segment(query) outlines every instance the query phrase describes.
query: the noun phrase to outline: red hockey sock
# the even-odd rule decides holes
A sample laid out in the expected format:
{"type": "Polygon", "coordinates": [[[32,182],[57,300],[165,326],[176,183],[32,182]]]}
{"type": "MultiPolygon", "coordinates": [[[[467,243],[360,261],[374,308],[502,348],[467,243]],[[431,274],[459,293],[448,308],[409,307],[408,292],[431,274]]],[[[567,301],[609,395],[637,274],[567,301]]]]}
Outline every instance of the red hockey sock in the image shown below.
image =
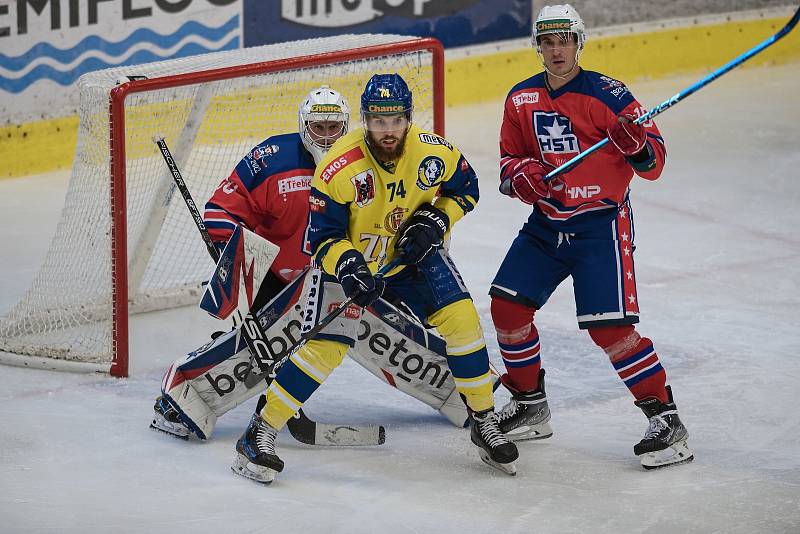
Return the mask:
{"type": "Polygon", "coordinates": [[[620,377],[636,399],[640,400],[650,397],[655,397],[665,403],[669,402],[668,395],[665,388],[666,374],[653,347],[652,341],[647,338],[641,338],[632,325],[591,328],[587,331],[594,342],[606,352],[612,364],[620,377]]]}
{"type": "Polygon", "coordinates": [[[497,337],[500,350],[507,372],[501,378],[504,384],[518,391],[534,391],[538,386],[539,372],[541,365],[539,353],[540,349],[538,332],[533,323],[533,318],[536,308],[525,306],[493,295],[491,305],[491,314],[497,333],[497,337]]]}

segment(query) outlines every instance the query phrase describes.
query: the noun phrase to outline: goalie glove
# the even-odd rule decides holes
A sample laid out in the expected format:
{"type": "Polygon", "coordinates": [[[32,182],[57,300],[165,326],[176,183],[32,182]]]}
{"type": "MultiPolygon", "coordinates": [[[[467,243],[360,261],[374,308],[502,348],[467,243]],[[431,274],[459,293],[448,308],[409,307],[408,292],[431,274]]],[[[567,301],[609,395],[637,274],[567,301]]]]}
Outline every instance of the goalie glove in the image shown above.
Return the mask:
{"type": "Polygon", "coordinates": [[[406,220],[398,231],[395,247],[398,251],[401,263],[408,265],[418,264],[426,259],[438,248],[442,246],[445,234],[449,226],[449,216],[443,211],[428,203],[419,206],[415,212],[406,220]]]}
{"type": "Polygon", "coordinates": [[[381,296],[385,288],[385,282],[381,277],[376,278],[370,271],[362,254],[355,250],[349,250],[340,257],[336,267],[336,276],[348,298],[352,298],[354,303],[362,307],[366,307],[370,305],[381,296]]]}

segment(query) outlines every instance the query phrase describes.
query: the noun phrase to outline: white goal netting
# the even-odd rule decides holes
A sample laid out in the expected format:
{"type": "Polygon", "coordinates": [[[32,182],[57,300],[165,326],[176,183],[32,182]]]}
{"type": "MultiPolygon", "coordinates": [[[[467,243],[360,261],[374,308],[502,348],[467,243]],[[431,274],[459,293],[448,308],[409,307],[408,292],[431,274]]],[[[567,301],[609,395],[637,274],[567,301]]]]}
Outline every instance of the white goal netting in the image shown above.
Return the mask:
{"type": "Polygon", "coordinates": [[[201,207],[247,151],[268,136],[297,131],[297,109],[302,98],[314,87],[326,83],[346,96],[351,108],[351,127],[358,127],[359,96],[368,78],[377,72],[401,73],[414,93],[414,121],[426,129],[434,130],[434,94],[433,53],[428,49],[410,51],[400,44],[415,38],[391,35],[350,35],[278,44],[94,72],[81,76],[78,145],[61,218],[45,259],[30,289],[0,322],[0,361],[18,363],[41,358],[96,364],[106,367],[122,357],[127,368],[127,313],[113,314],[113,295],[125,293],[118,285],[127,277],[127,312],[135,313],[198,303],[202,282],[214,267],[180,194],[173,190],[171,178],[152,139],[161,134],[167,141],[197,205],[201,207]],[[110,162],[116,156],[110,139],[117,127],[110,126],[109,101],[111,92],[118,84],[145,76],[148,90],[130,93],[124,101],[124,181],[114,185],[110,162]],[[176,86],[184,74],[214,71],[217,80],[176,86]],[[126,224],[127,247],[112,246],[113,229],[121,224],[126,224]],[[124,184],[126,203],[112,216],[112,197],[120,198],[124,184]],[[374,47],[375,51],[357,59],[349,50],[374,47]],[[257,64],[269,65],[257,74],[242,66],[257,64]]]}

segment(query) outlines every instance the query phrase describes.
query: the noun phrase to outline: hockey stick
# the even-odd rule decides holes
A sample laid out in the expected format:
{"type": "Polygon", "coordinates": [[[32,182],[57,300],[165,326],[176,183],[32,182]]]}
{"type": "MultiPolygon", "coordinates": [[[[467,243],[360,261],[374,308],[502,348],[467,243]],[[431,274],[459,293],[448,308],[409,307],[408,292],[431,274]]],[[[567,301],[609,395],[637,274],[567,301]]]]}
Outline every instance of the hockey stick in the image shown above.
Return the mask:
{"type": "MultiPolygon", "coordinates": [[[[634,121],[637,125],[649,120],[665,111],[690,95],[694,93],[764,50],[791,32],[800,20],[800,6],[797,11],[781,30],[766,40],[740,55],[687,88],[677,93],[634,121]]],[[[547,182],[556,176],[573,168],[584,159],[607,144],[610,140],[606,137],[588,149],[552,170],[542,178],[547,182]]],[[[503,194],[511,194],[510,180],[506,179],[501,185],[500,190],[503,194]]]]}
{"type": "MultiPolygon", "coordinates": [[[[302,334],[295,344],[290,347],[285,356],[273,366],[272,372],[275,373],[285,360],[309,341],[313,339],[346,309],[353,303],[354,297],[348,297],[333,310],[316,324],[313,328],[302,334]]],[[[251,370],[245,377],[244,383],[249,389],[248,380],[254,385],[259,381],[264,379],[264,374],[268,371],[262,368],[262,372],[258,375],[254,375],[251,370]]],[[[396,258],[384,266],[376,273],[375,277],[382,277],[387,273],[400,264],[399,258],[396,258]]]]}
{"type": "MultiPolygon", "coordinates": [[[[362,427],[351,425],[321,425],[309,419],[301,409],[287,424],[290,432],[297,441],[308,444],[351,445],[375,445],[385,443],[385,430],[381,427],[370,426],[362,427]],[[337,439],[336,431],[327,433],[324,440],[319,440],[318,428],[329,427],[334,430],[342,428],[350,430],[345,439],[337,439]],[[360,440],[354,436],[357,434],[363,436],[360,440]]],[[[251,310],[243,319],[240,312],[236,311],[233,316],[235,325],[241,324],[243,336],[250,352],[250,369],[254,359],[259,367],[273,371],[277,360],[271,349],[266,336],[260,323],[251,310]],[[269,354],[263,354],[264,347],[269,354]]],[[[200,213],[163,137],[157,136],[152,139],[157,146],[192,216],[210,255],[215,263],[219,260],[219,253],[213,243],[200,213]]],[[[274,373],[267,372],[260,378],[269,383],[274,377],[274,373]]],[[[254,382],[248,389],[258,382],[254,382]]]]}

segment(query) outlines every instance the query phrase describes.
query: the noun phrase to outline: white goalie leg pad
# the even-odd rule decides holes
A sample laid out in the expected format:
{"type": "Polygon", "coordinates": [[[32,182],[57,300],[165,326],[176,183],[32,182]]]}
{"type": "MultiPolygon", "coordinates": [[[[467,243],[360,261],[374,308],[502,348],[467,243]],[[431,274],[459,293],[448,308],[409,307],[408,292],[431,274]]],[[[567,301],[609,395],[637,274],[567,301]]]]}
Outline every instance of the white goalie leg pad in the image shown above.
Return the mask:
{"type": "Polygon", "coordinates": [[[446,360],[446,344],[442,338],[427,330],[414,319],[386,301],[379,299],[362,315],[355,347],[348,352],[351,358],[380,379],[412,397],[439,411],[456,426],[463,427],[467,424],[467,410],[456,390],[454,381],[446,360]]]}
{"type": "MultiPolygon", "coordinates": [[[[312,268],[306,277],[303,292],[305,297],[302,315],[303,324],[302,329],[303,333],[310,330],[320,321],[342,304],[347,298],[342,287],[334,276],[324,273],[320,268],[312,268]]],[[[325,327],[315,338],[320,339],[328,339],[341,342],[352,346],[355,341],[360,319],[362,314],[362,308],[355,304],[351,304],[325,327]]]]}
{"type": "MultiPolygon", "coordinates": [[[[181,420],[199,439],[207,439],[213,431],[217,417],[209,406],[195,390],[191,381],[187,380],[177,366],[184,360],[180,359],[171,365],[162,382],[162,394],[169,404],[179,411],[181,420]]],[[[177,435],[179,434],[158,426],[160,430],[177,435]]]]}
{"type": "MultiPolygon", "coordinates": [[[[263,381],[248,389],[244,382],[249,366],[250,353],[241,330],[233,330],[220,336],[178,360],[170,367],[162,383],[162,392],[181,414],[181,418],[199,438],[208,439],[211,435],[217,418],[264,391],[266,386],[263,381]]],[[[264,327],[266,335],[265,349],[278,360],[283,358],[300,337],[301,324],[301,303],[303,277],[299,277],[268,303],[258,314],[259,320],[264,327]]]]}

